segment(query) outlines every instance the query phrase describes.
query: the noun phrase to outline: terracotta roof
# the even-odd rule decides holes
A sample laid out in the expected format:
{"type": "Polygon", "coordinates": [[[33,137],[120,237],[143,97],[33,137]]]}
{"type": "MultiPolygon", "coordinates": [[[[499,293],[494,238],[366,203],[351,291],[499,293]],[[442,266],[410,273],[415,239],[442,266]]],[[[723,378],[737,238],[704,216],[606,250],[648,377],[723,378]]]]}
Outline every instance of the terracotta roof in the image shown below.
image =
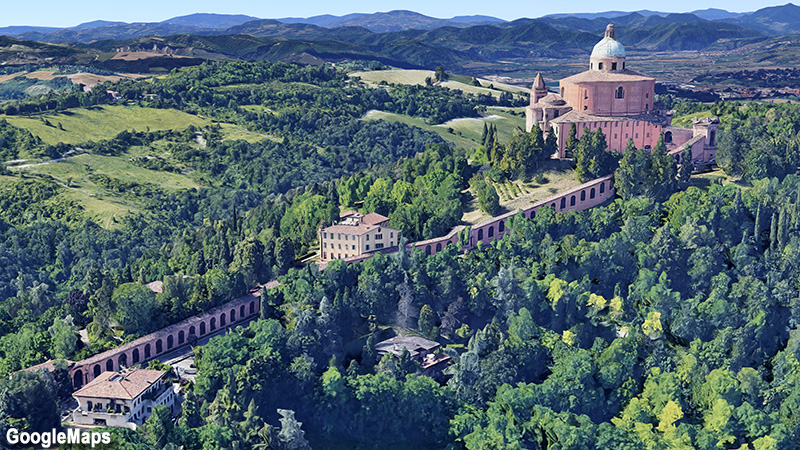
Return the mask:
{"type": "Polygon", "coordinates": [[[116,399],[135,399],[151,386],[164,376],[165,371],[142,369],[130,369],[120,372],[104,372],[85,386],[72,394],[73,396],[80,397],[86,397],[116,399]]]}
{"type": "Polygon", "coordinates": [[[530,106],[537,107],[552,107],[556,106],[558,107],[562,107],[567,105],[567,103],[559,94],[550,93],[543,97],[536,103],[530,106]]]}
{"type": "Polygon", "coordinates": [[[599,82],[610,82],[633,81],[643,81],[650,80],[655,81],[655,79],[631,70],[626,70],[619,72],[609,72],[594,70],[588,70],[560,80],[561,83],[567,82],[572,83],[599,82]]]}
{"type": "Polygon", "coordinates": [[[322,232],[335,233],[340,233],[350,235],[362,235],[373,229],[377,228],[376,226],[368,225],[360,224],[362,225],[333,225],[323,229],[322,232]]]}
{"type": "Polygon", "coordinates": [[[679,145],[673,150],[669,151],[670,155],[681,153],[699,141],[705,139],[705,135],[698,135],[693,137],[687,141],[679,145]]]}
{"type": "Polygon", "coordinates": [[[600,116],[584,113],[573,110],[551,120],[551,123],[570,123],[599,122],[615,122],[630,121],[637,120],[630,117],[622,117],[600,116]]]}
{"type": "Polygon", "coordinates": [[[352,215],[356,215],[360,214],[356,211],[352,210],[348,210],[339,214],[339,215],[340,218],[344,218],[352,215]]]}
{"type": "Polygon", "coordinates": [[[389,218],[375,212],[364,215],[362,219],[362,223],[369,225],[377,225],[385,222],[389,220],[389,218]]]}

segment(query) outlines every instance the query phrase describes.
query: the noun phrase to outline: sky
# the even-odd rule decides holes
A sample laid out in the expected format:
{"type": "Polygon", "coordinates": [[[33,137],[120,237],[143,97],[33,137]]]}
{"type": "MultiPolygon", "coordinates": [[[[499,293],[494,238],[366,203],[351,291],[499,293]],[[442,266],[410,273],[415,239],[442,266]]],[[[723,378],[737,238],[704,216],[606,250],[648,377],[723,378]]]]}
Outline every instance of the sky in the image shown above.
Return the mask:
{"type": "Polygon", "coordinates": [[[325,14],[342,15],[355,12],[366,13],[399,9],[411,10],[434,17],[447,18],[459,15],[483,14],[511,20],[523,17],[538,17],[552,13],[595,12],[614,10],[631,11],[643,9],[674,12],[685,12],[712,7],[738,12],[755,10],[763,7],[783,4],[782,2],[758,0],[753,1],[735,0],[675,0],[670,2],[633,0],[615,0],[599,2],[595,0],[574,0],[570,2],[488,2],[484,0],[414,0],[392,1],[339,0],[333,3],[323,0],[280,1],[272,0],[138,0],[134,2],[99,0],[78,0],[74,1],[56,0],[16,1],[4,0],[0,22],[0,26],[29,25],[67,27],[94,20],[106,20],[130,22],[158,22],[169,18],[198,12],[236,14],[244,14],[262,18],[303,17],[325,14]]]}

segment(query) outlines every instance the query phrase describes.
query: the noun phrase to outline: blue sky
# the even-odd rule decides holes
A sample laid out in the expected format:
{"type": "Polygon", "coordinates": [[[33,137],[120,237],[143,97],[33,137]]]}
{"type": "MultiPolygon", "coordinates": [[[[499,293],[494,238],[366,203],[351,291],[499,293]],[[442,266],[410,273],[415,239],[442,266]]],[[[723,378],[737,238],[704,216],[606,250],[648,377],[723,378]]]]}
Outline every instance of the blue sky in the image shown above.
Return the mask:
{"type": "Polygon", "coordinates": [[[695,0],[677,0],[667,3],[663,2],[632,0],[618,0],[603,2],[584,0],[576,0],[568,4],[564,2],[488,2],[484,0],[409,0],[390,2],[380,2],[360,0],[341,0],[334,2],[319,0],[284,1],[268,0],[213,0],[138,0],[134,2],[99,0],[80,0],[73,2],[61,0],[38,0],[34,1],[5,1],[0,16],[0,26],[18,25],[73,26],[80,23],[98,19],[131,22],[153,22],[196,12],[207,12],[251,15],[262,18],[303,17],[324,14],[341,15],[354,12],[372,12],[399,9],[413,10],[430,16],[446,18],[458,15],[485,14],[509,20],[524,17],[537,17],[547,14],[562,12],[592,12],[612,10],[633,10],[646,9],[682,12],[712,7],[736,11],[750,11],[783,2],[770,3],[761,1],[749,2],[742,0],[711,0],[699,2],[695,0]]]}

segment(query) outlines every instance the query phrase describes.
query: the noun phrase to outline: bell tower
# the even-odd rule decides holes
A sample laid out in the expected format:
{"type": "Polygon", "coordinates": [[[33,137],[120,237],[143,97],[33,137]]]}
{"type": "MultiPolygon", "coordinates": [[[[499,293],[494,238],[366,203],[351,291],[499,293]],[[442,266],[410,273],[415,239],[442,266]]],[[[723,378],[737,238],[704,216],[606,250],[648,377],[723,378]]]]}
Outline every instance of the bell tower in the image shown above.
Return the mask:
{"type": "Polygon", "coordinates": [[[530,104],[533,105],[537,103],[548,94],[547,88],[542,76],[541,73],[538,72],[532,87],[531,94],[530,104]]]}

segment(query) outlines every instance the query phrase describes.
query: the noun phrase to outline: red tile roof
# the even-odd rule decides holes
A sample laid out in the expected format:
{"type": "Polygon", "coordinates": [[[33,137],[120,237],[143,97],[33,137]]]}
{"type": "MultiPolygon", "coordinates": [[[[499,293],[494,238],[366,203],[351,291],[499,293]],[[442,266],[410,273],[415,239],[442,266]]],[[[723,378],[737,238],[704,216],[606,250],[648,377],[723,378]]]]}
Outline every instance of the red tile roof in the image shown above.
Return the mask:
{"type": "Polygon", "coordinates": [[[594,70],[588,70],[560,80],[561,83],[567,82],[572,83],[597,82],[610,82],[655,80],[655,79],[631,70],[625,70],[621,72],[609,72],[594,70]]]}
{"type": "Polygon", "coordinates": [[[364,224],[371,225],[377,225],[385,222],[389,220],[389,218],[377,213],[373,212],[365,215],[361,220],[364,224]]]}
{"type": "Polygon", "coordinates": [[[84,387],[73,393],[73,396],[80,397],[104,398],[113,399],[124,399],[131,400],[136,398],[164,376],[167,372],[163,371],[144,369],[129,369],[121,372],[112,372],[110,371],[102,373],[84,387]]]}

